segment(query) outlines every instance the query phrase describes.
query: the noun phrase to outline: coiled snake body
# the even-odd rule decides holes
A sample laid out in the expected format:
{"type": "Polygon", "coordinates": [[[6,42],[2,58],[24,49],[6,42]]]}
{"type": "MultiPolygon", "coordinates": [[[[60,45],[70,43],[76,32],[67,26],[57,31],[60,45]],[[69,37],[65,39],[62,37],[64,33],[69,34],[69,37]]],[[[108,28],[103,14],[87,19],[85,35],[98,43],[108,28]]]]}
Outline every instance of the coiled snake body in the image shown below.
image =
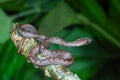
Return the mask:
{"type": "Polygon", "coordinates": [[[49,47],[51,43],[55,43],[56,44],[70,47],[79,46],[85,45],[91,42],[91,39],[89,38],[81,38],[76,40],[72,42],[67,42],[60,38],[56,37],[51,37],[49,38],[43,35],[38,34],[36,29],[32,25],[28,24],[21,25],[19,24],[15,26],[15,29],[17,29],[17,31],[22,38],[23,36],[23,38],[20,44],[18,52],[19,54],[21,51],[22,44],[23,44],[25,39],[29,38],[33,38],[37,40],[38,42],[37,46],[34,46],[30,51],[29,56],[32,56],[30,57],[29,58],[30,62],[31,62],[36,66],[45,67],[43,66],[54,65],[59,65],[68,66],[72,64],[73,62],[73,57],[69,52],[62,50],[49,50],[49,47]],[[42,55],[42,58],[36,58],[40,55],[42,55]]]}

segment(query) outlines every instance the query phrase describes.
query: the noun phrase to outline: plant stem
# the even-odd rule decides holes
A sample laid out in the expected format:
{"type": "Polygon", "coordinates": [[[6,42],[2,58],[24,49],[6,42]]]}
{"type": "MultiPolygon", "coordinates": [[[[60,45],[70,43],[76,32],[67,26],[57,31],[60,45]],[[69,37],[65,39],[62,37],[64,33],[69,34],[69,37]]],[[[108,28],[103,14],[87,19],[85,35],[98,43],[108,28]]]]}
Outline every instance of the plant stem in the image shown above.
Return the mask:
{"type": "Polygon", "coordinates": [[[97,31],[111,42],[117,46],[119,49],[120,47],[120,41],[116,39],[116,38],[111,35],[106,31],[96,24],[92,22],[84,16],[80,14],[76,16],[80,19],[81,22],[82,20],[83,24],[85,24],[89,25],[94,29],[97,31]]]}
{"type": "Polygon", "coordinates": [[[38,7],[34,7],[36,8],[23,12],[19,13],[15,15],[11,16],[11,18],[13,21],[21,17],[22,17],[32,14],[36,13],[40,13],[41,11],[42,10],[38,7]]]}

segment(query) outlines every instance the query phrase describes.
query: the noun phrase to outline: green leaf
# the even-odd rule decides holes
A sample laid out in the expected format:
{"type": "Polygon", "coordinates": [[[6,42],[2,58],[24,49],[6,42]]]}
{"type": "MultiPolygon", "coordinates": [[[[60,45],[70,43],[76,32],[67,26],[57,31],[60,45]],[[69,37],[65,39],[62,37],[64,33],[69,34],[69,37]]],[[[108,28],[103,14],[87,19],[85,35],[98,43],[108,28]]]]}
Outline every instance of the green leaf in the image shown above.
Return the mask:
{"type": "Polygon", "coordinates": [[[9,32],[11,25],[12,20],[6,15],[2,9],[0,9],[0,17],[1,15],[0,20],[0,34],[1,38],[0,39],[0,43],[2,43],[6,42],[9,38],[9,32]]]}
{"type": "Polygon", "coordinates": [[[92,15],[93,18],[94,16],[94,20],[95,19],[102,24],[105,24],[103,23],[107,22],[107,18],[104,11],[103,10],[101,6],[99,6],[96,0],[86,1],[88,0],[83,0],[82,2],[86,8],[89,13],[87,13],[92,15]],[[97,13],[97,14],[96,15],[96,13],[97,13]],[[102,18],[101,19],[101,17],[102,17],[102,18]]]}
{"type": "Polygon", "coordinates": [[[50,35],[51,35],[59,31],[68,26],[72,24],[77,23],[80,21],[78,20],[77,19],[75,14],[69,6],[64,2],[60,2],[52,11],[48,13],[42,21],[39,26],[39,32],[43,34],[50,35]]]}
{"type": "Polygon", "coordinates": [[[120,7],[119,3],[120,5],[120,0],[110,0],[109,9],[109,17],[110,15],[109,21],[110,19],[113,24],[114,22],[114,27],[112,28],[115,28],[115,26],[119,26],[117,27],[116,28],[116,34],[117,32],[119,36],[120,26],[119,28],[120,24],[119,25],[120,17],[120,7]]]}
{"type": "Polygon", "coordinates": [[[16,54],[17,50],[17,49],[11,41],[10,39],[9,42],[8,40],[5,44],[4,42],[4,45],[0,45],[1,46],[3,47],[1,51],[2,52],[0,52],[2,57],[0,57],[1,59],[1,63],[0,70],[1,74],[0,72],[1,78],[1,80],[9,80],[16,75],[18,74],[16,74],[23,65],[23,64],[25,60],[26,59],[21,56],[20,58],[20,56],[16,54]],[[7,49],[6,47],[7,45],[7,49]]]}
{"type": "Polygon", "coordinates": [[[0,3],[0,8],[1,8],[8,11],[19,11],[24,9],[28,6],[25,6],[25,1],[17,0],[9,0],[7,1],[6,1],[2,3],[0,3]],[[19,6],[20,6],[20,7],[19,8],[19,6]]]}
{"type": "Polygon", "coordinates": [[[0,0],[0,3],[2,3],[10,1],[11,0],[0,0]]]}
{"type": "Polygon", "coordinates": [[[71,71],[72,71],[77,74],[78,74],[79,77],[83,80],[87,80],[97,73],[103,65],[104,63],[104,62],[99,60],[95,61],[96,60],[90,60],[93,58],[89,59],[85,60],[87,59],[81,59],[81,61],[75,61],[73,65],[70,67],[71,71]]]}
{"type": "Polygon", "coordinates": [[[93,23],[94,21],[97,25],[101,26],[99,27],[101,28],[107,32],[112,36],[113,36],[117,39],[120,39],[119,32],[120,29],[119,26],[116,25],[106,17],[109,17],[105,15],[108,13],[105,13],[105,12],[101,6],[101,5],[98,4],[97,0],[90,0],[92,1],[87,0],[83,0],[82,2],[84,7],[86,8],[84,10],[88,13],[84,15],[89,15],[89,16],[92,20],[93,23]]]}
{"type": "MultiPolygon", "coordinates": [[[[12,56],[11,60],[10,58],[7,59],[6,60],[3,64],[2,62],[3,65],[1,66],[5,65],[4,66],[2,73],[3,72],[2,76],[3,75],[1,80],[5,80],[5,79],[9,80],[10,79],[16,75],[20,73],[16,73],[20,70],[18,69],[21,69],[25,60],[26,59],[22,58],[16,54],[16,51],[14,49],[16,48],[12,49],[12,52],[11,51],[9,51],[14,54],[11,54],[12,56]],[[13,51],[14,51],[15,52],[13,52],[13,51]],[[10,59],[10,60],[9,61],[9,59],[10,59]],[[9,62],[9,63],[8,64],[8,62],[9,62]],[[6,63],[7,63],[7,64],[6,65],[6,63]]],[[[10,57],[10,55],[8,56],[10,57]]],[[[5,57],[4,56],[4,58],[5,58],[5,57]]]]}
{"type": "Polygon", "coordinates": [[[118,12],[120,13],[120,0],[110,0],[113,5],[117,11],[118,12]]]}

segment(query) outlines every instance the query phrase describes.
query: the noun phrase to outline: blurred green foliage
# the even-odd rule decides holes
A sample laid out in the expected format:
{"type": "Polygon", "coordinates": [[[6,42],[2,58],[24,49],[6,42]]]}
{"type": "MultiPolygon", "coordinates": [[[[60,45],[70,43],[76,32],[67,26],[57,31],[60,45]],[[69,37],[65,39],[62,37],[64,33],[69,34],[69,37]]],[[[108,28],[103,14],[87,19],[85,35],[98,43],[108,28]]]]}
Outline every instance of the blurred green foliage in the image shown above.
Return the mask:
{"type": "Polygon", "coordinates": [[[17,49],[14,45],[9,36],[9,30],[13,22],[17,22],[21,24],[25,24],[27,23],[35,25],[41,35],[42,34],[49,36],[57,36],[62,38],[66,40],[67,41],[72,41],[78,38],[86,37],[90,37],[93,41],[88,45],[80,47],[71,48],[60,46],[53,44],[50,49],[61,49],[68,50],[75,57],[74,64],[69,67],[70,70],[75,73],[83,80],[119,80],[120,78],[120,34],[119,36],[120,28],[120,1],[118,0],[63,0],[10,0],[0,0],[0,80],[52,80],[46,77],[45,77],[43,73],[37,69],[34,68],[32,64],[28,64],[24,57],[24,56],[15,54],[17,53],[17,49]]]}

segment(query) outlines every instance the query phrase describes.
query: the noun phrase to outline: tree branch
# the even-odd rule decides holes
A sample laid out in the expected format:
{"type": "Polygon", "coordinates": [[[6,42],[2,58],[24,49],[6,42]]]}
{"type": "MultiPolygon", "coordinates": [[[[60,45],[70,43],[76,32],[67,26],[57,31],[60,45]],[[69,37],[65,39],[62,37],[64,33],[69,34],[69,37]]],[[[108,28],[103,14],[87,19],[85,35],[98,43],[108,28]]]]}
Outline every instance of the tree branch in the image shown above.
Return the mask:
{"type": "MultiPolygon", "coordinates": [[[[53,79],[54,80],[80,80],[78,76],[77,75],[72,73],[70,70],[63,66],[59,65],[51,65],[44,67],[39,67],[34,65],[35,67],[43,71],[45,75],[46,76],[47,76],[53,79]]],[[[29,39],[25,39],[25,40],[22,47],[21,54],[25,56],[28,61],[29,61],[28,56],[29,53],[32,48],[37,45],[37,41],[35,39],[31,38],[29,39]]],[[[10,33],[11,39],[14,43],[17,48],[19,47],[20,43],[23,38],[20,36],[15,28],[15,23],[11,28],[10,33]]]]}

